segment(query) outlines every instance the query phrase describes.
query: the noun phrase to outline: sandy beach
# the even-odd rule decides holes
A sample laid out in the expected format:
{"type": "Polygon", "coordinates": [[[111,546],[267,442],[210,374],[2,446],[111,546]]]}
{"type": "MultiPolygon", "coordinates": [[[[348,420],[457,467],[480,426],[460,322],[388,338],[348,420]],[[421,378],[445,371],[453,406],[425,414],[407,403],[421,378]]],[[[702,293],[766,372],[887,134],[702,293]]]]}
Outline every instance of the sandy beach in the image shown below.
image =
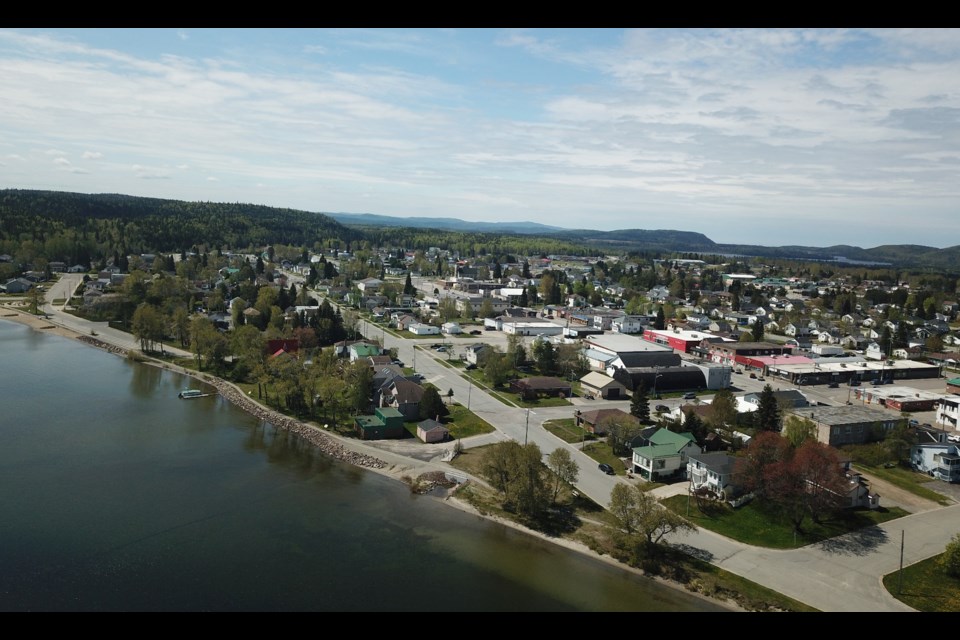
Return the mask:
{"type": "MultiPolygon", "coordinates": [[[[229,382],[205,373],[201,373],[165,362],[144,357],[143,363],[176,372],[215,386],[220,394],[245,411],[278,427],[296,432],[326,453],[339,460],[365,468],[408,485],[410,481],[425,473],[453,469],[448,464],[427,462],[378,449],[355,439],[345,438],[277,412],[253,400],[229,382]]],[[[649,576],[642,571],[624,564],[608,556],[600,554],[581,543],[560,537],[552,537],[500,517],[481,513],[468,503],[457,498],[454,489],[441,499],[446,504],[481,518],[487,519],[635,574],[698,597],[733,611],[745,611],[734,602],[724,601],[691,591],[671,581],[649,576]]],[[[105,349],[117,355],[125,355],[127,351],[28,313],[4,305],[0,307],[0,320],[7,320],[28,326],[35,330],[77,340],[91,346],[105,349]]]]}

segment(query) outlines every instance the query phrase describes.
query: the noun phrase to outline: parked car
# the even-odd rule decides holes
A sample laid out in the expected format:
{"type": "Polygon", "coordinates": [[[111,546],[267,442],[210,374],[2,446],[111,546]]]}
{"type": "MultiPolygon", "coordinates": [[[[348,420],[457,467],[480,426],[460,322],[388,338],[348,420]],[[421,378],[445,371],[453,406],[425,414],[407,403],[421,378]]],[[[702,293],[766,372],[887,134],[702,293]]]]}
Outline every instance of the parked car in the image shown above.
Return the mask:
{"type": "Polygon", "coordinates": [[[465,370],[475,370],[477,367],[477,365],[473,363],[469,363],[465,366],[465,370]]]}
{"type": "Polygon", "coordinates": [[[828,384],[828,388],[838,388],[839,386],[838,382],[833,381],[828,384]]]}
{"type": "Polygon", "coordinates": [[[908,426],[913,427],[918,427],[920,424],[918,420],[914,419],[910,419],[908,422],[908,426]]]}
{"type": "Polygon", "coordinates": [[[605,463],[601,463],[597,466],[600,470],[609,475],[615,475],[615,471],[611,465],[605,463]]]}
{"type": "Polygon", "coordinates": [[[856,379],[851,379],[849,383],[849,386],[860,386],[860,380],[856,379]]]}
{"type": "Polygon", "coordinates": [[[661,413],[669,412],[670,408],[669,407],[665,405],[660,404],[655,406],[655,411],[661,413]]]}
{"type": "Polygon", "coordinates": [[[696,393],[694,392],[686,392],[682,397],[687,400],[694,399],[696,398],[696,393]]]}
{"type": "Polygon", "coordinates": [[[470,330],[469,333],[471,335],[480,335],[482,332],[480,330],[476,330],[470,330]]]}
{"type": "Polygon", "coordinates": [[[756,379],[757,377],[756,373],[752,372],[749,375],[750,378],[752,379],[756,379]]]}
{"type": "Polygon", "coordinates": [[[436,351],[439,353],[445,352],[447,351],[446,347],[442,346],[440,346],[436,348],[436,351]]]}

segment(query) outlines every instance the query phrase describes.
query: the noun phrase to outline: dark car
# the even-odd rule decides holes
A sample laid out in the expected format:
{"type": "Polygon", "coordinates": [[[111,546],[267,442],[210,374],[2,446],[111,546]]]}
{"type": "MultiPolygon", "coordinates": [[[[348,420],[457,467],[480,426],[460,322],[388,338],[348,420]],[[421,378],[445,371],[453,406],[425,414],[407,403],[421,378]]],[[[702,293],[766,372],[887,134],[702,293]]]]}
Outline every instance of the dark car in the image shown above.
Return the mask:
{"type": "Polygon", "coordinates": [[[829,389],[830,388],[837,388],[839,387],[839,383],[837,382],[831,382],[827,385],[829,389]]]}
{"type": "Polygon", "coordinates": [[[605,463],[601,463],[597,466],[600,470],[609,475],[615,475],[615,471],[611,465],[605,463]]]}
{"type": "Polygon", "coordinates": [[[657,412],[663,413],[668,411],[669,413],[670,409],[668,406],[660,404],[661,405],[656,405],[655,410],[657,412]]]}
{"type": "Polygon", "coordinates": [[[851,379],[849,383],[849,386],[860,386],[860,381],[856,379],[851,379]]]}
{"type": "Polygon", "coordinates": [[[477,365],[473,363],[470,363],[465,366],[465,370],[475,370],[477,367],[477,365]]]}
{"type": "Polygon", "coordinates": [[[470,336],[471,335],[480,335],[482,332],[479,330],[475,330],[477,329],[469,331],[470,336]]]}

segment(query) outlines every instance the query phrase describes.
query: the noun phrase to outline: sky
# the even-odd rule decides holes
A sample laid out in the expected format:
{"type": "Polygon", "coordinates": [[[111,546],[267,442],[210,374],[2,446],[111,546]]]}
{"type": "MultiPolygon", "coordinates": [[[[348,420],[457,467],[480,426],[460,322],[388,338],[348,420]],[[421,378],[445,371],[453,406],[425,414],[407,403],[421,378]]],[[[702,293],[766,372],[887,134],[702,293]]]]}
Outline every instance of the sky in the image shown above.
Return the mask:
{"type": "Polygon", "coordinates": [[[528,221],[574,229],[670,229],[703,233],[715,242],[781,246],[916,244],[943,248],[960,244],[960,30],[954,29],[346,29],[236,29],[0,29],[0,188],[112,193],[196,201],[241,202],[314,211],[457,218],[473,221],[528,221]]]}

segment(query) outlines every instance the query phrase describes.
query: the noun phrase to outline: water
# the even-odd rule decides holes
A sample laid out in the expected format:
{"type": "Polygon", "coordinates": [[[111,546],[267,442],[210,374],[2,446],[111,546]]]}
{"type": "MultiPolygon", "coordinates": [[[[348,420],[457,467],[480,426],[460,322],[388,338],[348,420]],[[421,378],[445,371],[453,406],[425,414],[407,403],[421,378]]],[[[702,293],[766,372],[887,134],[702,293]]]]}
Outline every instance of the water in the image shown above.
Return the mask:
{"type": "Polygon", "coordinates": [[[693,596],[450,507],[433,497],[412,495],[400,482],[327,458],[306,443],[253,418],[218,397],[178,401],[176,393],[197,383],[175,373],[131,362],[71,340],[42,334],[9,322],[0,322],[0,388],[5,389],[0,425],[0,611],[713,611],[721,609],[693,596]]]}

